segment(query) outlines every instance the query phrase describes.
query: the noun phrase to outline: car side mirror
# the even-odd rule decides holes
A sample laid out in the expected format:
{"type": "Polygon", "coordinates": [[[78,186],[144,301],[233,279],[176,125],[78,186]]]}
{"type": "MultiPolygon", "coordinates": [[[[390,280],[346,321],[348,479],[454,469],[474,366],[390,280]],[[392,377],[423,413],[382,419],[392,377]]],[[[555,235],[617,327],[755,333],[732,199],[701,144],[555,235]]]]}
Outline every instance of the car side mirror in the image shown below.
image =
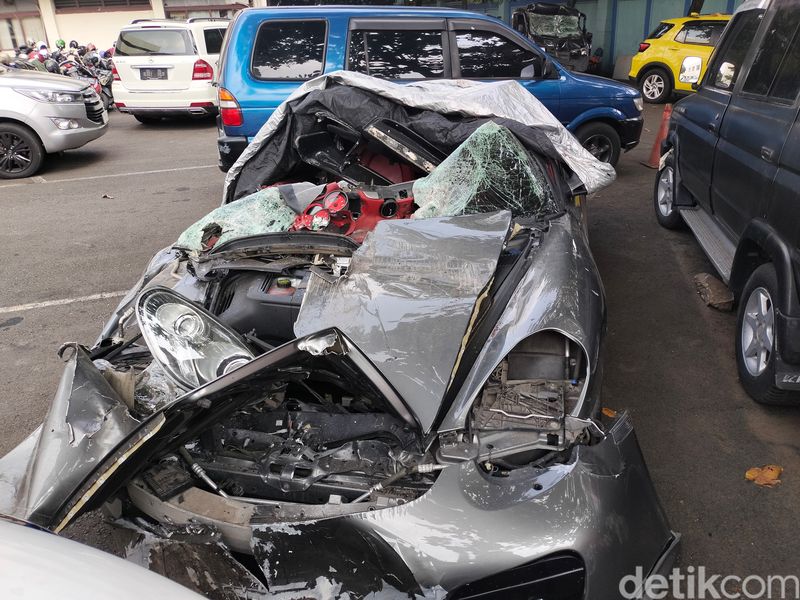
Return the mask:
{"type": "Polygon", "coordinates": [[[545,57],[542,69],[542,79],[557,79],[559,75],[554,63],[545,57]]]}

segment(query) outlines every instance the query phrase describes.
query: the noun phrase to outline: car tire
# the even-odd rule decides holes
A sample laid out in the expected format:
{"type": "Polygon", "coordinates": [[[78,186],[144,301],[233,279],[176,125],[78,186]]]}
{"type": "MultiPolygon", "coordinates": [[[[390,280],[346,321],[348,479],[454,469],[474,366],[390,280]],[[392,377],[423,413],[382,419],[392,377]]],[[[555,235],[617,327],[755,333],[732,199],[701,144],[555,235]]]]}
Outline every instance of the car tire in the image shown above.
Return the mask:
{"type": "Polygon", "coordinates": [[[658,68],[653,68],[646,71],[639,79],[639,88],[642,94],[644,101],[649,103],[658,104],[666,102],[672,96],[672,84],[669,75],[664,69],[658,68]]]}
{"type": "Polygon", "coordinates": [[[736,340],[736,358],[740,381],[746,392],[758,403],[768,405],[792,405],[800,403],[800,392],[779,389],[775,384],[776,343],[775,320],[776,311],[772,302],[778,292],[778,284],[776,272],[772,263],[767,263],[758,267],[750,276],[741,295],[737,317],[736,340]]]}
{"type": "Polygon", "coordinates": [[[103,92],[101,94],[101,98],[105,111],[109,111],[112,103],[111,99],[107,93],[103,92]]]}
{"type": "Polygon", "coordinates": [[[592,122],[584,125],[578,128],[575,134],[581,145],[602,162],[605,162],[615,166],[619,159],[621,152],[621,141],[618,133],[611,125],[601,122],[592,122]]]}
{"type": "Polygon", "coordinates": [[[138,115],[134,115],[134,118],[140,123],[147,125],[152,125],[160,122],[162,120],[158,117],[154,117],[138,115]]]}
{"type": "Polygon", "coordinates": [[[653,196],[656,219],[661,226],[668,229],[679,229],[683,227],[684,222],[678,210],[675,208],[674,203],[676,188],[676,183],[674,163],[674,153],[666,158],[664,165],[658,172],[654,184],[653,196]]]}
{"type": "Polygon", "coordinates": [[[0,179],[14,179],[32,176],[39,170],[44,159],[45,151],[37,135],[27,127],[19,124],[8,122],[0,122],[0,179]]]}

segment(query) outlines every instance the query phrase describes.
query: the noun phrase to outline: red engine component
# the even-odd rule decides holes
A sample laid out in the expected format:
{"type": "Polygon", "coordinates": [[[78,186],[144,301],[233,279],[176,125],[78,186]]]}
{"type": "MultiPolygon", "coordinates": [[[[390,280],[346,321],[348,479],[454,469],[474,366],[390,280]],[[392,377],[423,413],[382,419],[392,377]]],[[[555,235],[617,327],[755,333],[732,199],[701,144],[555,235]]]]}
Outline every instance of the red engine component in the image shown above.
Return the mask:
{"type": "Polygon", "coordinates": [[[342,234],[352,238],[359,243],[363,242],[368,232],[373,230],[378,222],[387,219],[404,219],[410,217],[415,208],[413,198],[384,198],[375,191],[359,189],[344,189],[337,183],[327,184],[325,191],[309,204],[302,214],[298,215],[289,231],[306,230],[324,231],[342,234]]]}

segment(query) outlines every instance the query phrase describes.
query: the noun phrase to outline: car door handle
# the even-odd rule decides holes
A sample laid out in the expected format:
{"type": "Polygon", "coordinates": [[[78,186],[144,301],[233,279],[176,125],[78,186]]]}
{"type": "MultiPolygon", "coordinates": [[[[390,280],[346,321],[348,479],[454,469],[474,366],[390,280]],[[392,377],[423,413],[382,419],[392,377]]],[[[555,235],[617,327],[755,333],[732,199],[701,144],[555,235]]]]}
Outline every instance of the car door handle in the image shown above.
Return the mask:
{"type": "Polygon", "coordinates": [[[710,132],[715,133],[717,130],[717,124],[712,122],[707,125],[707,130],[710,132]]]}
{"type": "Polygon", "coordinates": [[[774,150],[765,146],[761,146],[761,157],[764,161],[772,163],[774,156],[774,150]]]}

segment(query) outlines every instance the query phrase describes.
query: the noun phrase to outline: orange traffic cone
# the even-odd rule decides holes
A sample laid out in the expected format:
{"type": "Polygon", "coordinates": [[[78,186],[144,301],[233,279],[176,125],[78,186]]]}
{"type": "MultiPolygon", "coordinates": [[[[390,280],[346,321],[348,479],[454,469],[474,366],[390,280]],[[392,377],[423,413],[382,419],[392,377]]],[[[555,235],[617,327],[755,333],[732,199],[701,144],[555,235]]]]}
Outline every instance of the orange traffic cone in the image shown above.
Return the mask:
{"type": "Polygon", "coordinates": [[[672,104],[666,104],[663,111],[660,127],[653,146],[648,162],[640,163],[652,169],[657,169],[659,166],[661,151],[661,144],[666,138],[668,132],[669,122],[672,112],[672,104]]]}

